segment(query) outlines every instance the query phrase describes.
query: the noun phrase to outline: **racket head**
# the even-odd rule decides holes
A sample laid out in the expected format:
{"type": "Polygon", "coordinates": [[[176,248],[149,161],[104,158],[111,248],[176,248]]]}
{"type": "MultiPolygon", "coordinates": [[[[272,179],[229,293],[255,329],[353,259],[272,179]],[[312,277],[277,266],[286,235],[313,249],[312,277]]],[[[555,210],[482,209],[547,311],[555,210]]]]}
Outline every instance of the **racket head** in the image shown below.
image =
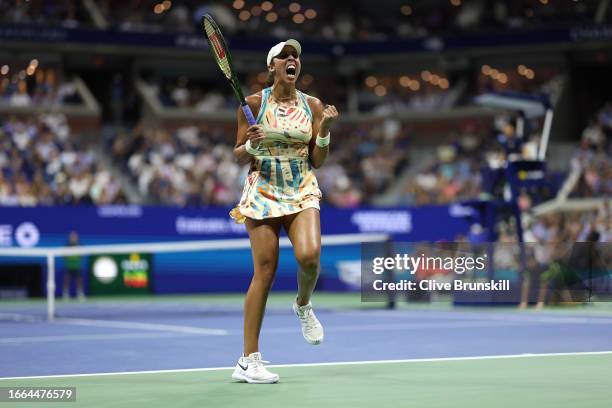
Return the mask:
{"type": "Polygon", "coordinates": [[[212,54],[217,65],[225,77],[229,80],[234,91],[237,97],[242,104],[244,101],[244,96],[241,88],[238,82],[232,62],[230,53],[220,29],[210,14],[205,14],[202,18],[202,28],[212,54]]]}

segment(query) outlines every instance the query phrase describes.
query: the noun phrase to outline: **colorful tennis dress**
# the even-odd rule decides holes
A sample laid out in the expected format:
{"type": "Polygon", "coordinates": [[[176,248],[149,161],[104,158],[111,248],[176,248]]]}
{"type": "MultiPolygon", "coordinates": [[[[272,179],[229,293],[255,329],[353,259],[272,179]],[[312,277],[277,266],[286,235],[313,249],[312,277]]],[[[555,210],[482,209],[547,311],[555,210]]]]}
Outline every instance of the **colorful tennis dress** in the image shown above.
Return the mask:
{"type": "Polygon", "coordinates": [[[316,178],[309,161],[309,142],[312,136],[312,113],[305,95],[296,89],[298,102],[296,106],[280,106],[271,95],[272,88],[267,88],[262,91],[262,101],[257,119],[257,123],[262,125],[266,139],[259,144],[261,153],[255,156],[250,169],[239,205],[230,212],[231,217],[238,223],[243,223],[246,217],[254,219],[266,219],[296,213],[307,208],[318,208],[321,195],[316,178]]]}

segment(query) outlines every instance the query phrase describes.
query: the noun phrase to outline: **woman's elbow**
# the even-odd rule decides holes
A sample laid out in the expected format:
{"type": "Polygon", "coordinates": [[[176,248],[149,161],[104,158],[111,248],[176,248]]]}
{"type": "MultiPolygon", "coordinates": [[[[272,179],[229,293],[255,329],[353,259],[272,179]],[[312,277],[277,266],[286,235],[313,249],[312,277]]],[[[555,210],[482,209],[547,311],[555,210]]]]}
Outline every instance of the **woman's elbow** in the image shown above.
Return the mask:
{"type": "Polygon", "coordinates": [[[237,149],[234,149],[233,154],[238,164],[243,165],[248,163],[248,157],[245,157],[245,155],[237,149]]]}

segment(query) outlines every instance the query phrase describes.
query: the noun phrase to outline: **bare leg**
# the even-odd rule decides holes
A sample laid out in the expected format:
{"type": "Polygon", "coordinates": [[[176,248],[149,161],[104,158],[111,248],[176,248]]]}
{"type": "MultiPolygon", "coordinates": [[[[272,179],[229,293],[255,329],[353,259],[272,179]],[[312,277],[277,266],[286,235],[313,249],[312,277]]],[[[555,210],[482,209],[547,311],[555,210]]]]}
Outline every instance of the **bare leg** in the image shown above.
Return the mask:
{"type": "Polygon", "coordinates": [[[70,295],[69,290],[70,287],[69,272],[65,270],[64,273],[63,279],[63,283],[62,298],[65,299],[69,299],[70,295]]]}
{"type": "Polygon", "coordinates": [[[309,208],[296,214],[284,218],[284,226],[293,245],[295,257],[300,267],[298,275],[298,295],[296,301],[299,306],[308,304],[318,279],[319,273],[321,245],[320,218],[319,210],[313,208],[309,208]]]}
{"type": "Polygon", "coordinates": [[[536,305],[536,309],[543,309],[544,307],[548,289],[548,283],[545,279],[541,279],[540,281],[540,285],[537,304],[536,305]]]}
{"type": "Polygon", "coordinates": [[[254,268],[254,273],[244,303],[244,355],[247,356],[252,353],[259,351],[258,341],[265,310],[268,295],[274,279],[278,262],[279,246],[280,218],[270,219],[263,221],[247,219],[246,226],[250,237],[254,268]]]}
{"type": "Polygon", "coordinates": [[[84,288],[83,278],[80,270],[79,270],[76,276],[77,294],[78,298],[82,301],[85,299],[84,288]]]}
{"type": "Polygon", "coordinates": [[[520,309],[525,309],[528,307],[529,301],[530,281],[530,277],[526,276],[523,279],[521,289],[521,300],[519,306],[520,309]]]}

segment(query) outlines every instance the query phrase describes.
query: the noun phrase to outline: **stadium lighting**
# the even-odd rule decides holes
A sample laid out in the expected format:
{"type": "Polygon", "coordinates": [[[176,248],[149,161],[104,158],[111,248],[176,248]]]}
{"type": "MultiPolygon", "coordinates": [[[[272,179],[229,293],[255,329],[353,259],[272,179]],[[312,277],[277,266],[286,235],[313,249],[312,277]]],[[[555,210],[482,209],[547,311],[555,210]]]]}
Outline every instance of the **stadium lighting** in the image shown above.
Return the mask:
{"type": "Polygon", "coordinates": [[[313,76],[309,74],[305,74],[302,79],[302,83],[306,86],[310,85],[313,81],[313,76]]]}
{"type": "Polygon", "coordinates": [[[380,97],[385,96],[387,93],[386,87],[382,85],[377,85],[374,90],[375,94],[380,97]]]}
{"type": "Polygon", "coordinates": [[[165,11],[169,10],[172,6],[172,2],[169,0],[164,0],[162,3],[164,10],[165,11]]]}
{"type": "Polygon", "coordinates": [[[278,19],[278,14],[275,12],[270,12],[266,14],[266,20],[271,23],[276,22],[278,19]]]}
{"type": "Polygon", "coordinates": [[[426,70],[421,73],[421,77],[424,81],[429,82],[431,80],[432,76],[431,72],[427,70],[426,70]]]}
{"type": "Polygon", "coordinates": [[[297,13],[300,11],[301,7],[300,3],[294,2],[289,5],[289,11],[291,11],[293,13],[297,13]]]}
{"type": "Polygon", "coordinates": [[[155,14],[160,14],[164,12],[164,7],[162,3],[159,3],[155,5],[153,10],[155,14]]]}
{"type": "Polygon", "coordinates": [[[260,5],[261,9],[267,12],[268,11],[272,10],[273,6],[273,3],[269,1],[265,1],[260,5]]]}
{"type": "Polygon", "coordinates": [[[368,76],[365,80],[365,84],[369,87],[373,87],[377,85],[378,81],[377,81],[376,77],[372,76],[368,76]]]}
{"type": "Polygon", "coordinates": [[[400,11],[403,15],[408,16],[410,16],[411,15],[413,11],[410,5],[404,5],[400,7],[400,11]]]}
{"type": "Polygon", "coordinates": [[[461,0],[450,0],[450,2],[452,5],[457,7],[461,5],[462,4],[461,0]]]}
{"type": "Polygon", "coordinates": [[[3,75],[7,75],[10,69],[10,67],[9,66],[5,64],[5,66],[4,64],[0,70],[0,73],[3,75]]]}
{"type": "Polygon", "coordinates": [[[242,21],[246,21],[250,19],[251,15],[251,13],[247,10],[242,10],[239,14],[239,19],[242,21]]]}
{"type": "Polygon", "coordinates": [[[317,12],[313,9],[307,9],[304,14],[307,19],[312,19],[316,18],[317,14],[317,12]]]}
{"type": "Polygon", "coordinates": [[[244,0],[235,0],[233,3],[233,8],[237,10],[239,10],[243,8],[245,4],[244,0]]]}
{"type": "Polygon", "coordinates": [[[304,14],[298,13],[294,15],[292,19],[294,23],[298,24],[302,24],[305,20],[304,14]]]}

